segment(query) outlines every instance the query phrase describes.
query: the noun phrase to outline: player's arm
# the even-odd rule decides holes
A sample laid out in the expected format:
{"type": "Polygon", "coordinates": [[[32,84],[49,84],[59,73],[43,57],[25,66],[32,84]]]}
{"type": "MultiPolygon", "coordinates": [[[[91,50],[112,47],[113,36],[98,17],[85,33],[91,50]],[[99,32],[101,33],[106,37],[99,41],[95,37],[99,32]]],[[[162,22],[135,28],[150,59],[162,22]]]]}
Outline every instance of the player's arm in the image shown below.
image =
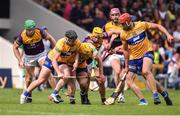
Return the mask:
{"type": "MultiPolygon", "coordinates": [[[[93,59],[94,59],[98,62],[99,72],[100,70],[100,75],[104,75],[103,74],[103,64],[101,59],[98,54],[98,52],[94,46],[95,45],[90,44],[90,46],[93,52],[93,59]]],[[[101,77],[102,76],[100,76],[100,77],[101,77]]]]}
{"type": "Polygon", "coordinates": [[[75,57],[75,61],[73,65],[73,69],[72,72],[73,72],[77,69],[78,65],[79,61],[78,63],[79,59],[79,53],[77,52],[75,57]]]}
{"type": "Polygon", "coordinates": [[[127,72],[128,71],[128,67],[129,55],[129,50],[128,46],[127,41],[122,40],[123,49],[123,53],[125,58],[125,71],[127,72]]]}
{"type": "Polygon", "coordinates": [[[103,45],[105,49],[109,49],[109,45],[107,37],[106,39],[103,39],[103,41],[102,45],[103,45]]]}
{"type": "Polygon", "coordinates": [[[103,64],[101,59],[98,54],[95,56],[95,59],[98,63],[99,71],[100,75],[103,75],[103,64]]]}
{"type": "Polygon", "coordinates": [[[170,34],[169,33],[162,25],[154,23],[146,23],[151,26],[148,27],[151,29],[158,29],[166,35],[169,42],[172,42],[173,40],[173,36],[170,34]]]}
{"type": "Polygon", "coordinates": [[[120,35],[121,31],[119,30],[110,30],[112,31],[108,31],[103,33],[103,37],[106,37],[104,38],[112,36],[114,34],[116,36],[120,35]]]}
{"type": "Polygon", "coordinates": [[[18,40],[16,40],[13,45],[13,50],[14,54],[18,61],[18,63],[21,68],[24,67],[24,62],[23,64],[22,58],[20,52],[18,48],[19,48],[20,44],[17,43],[20,43],[16,41],[18,40]]]}
{"type": "Polygon", "coordinates": [[[54,68],[58,75],[58,76],[62,75],[61,71],[59,69],[58,63],[58,59],[61,53],[59,49],[58,48],[54,48],[56,49],[54,55],[53,59],[52,60],[52,64],[54,68]]]}
{"type": "Polygon", "coordinates": [[[49,40],[51,44],[51,47],[54,48],[56,44],[56,41],[52,35],[47,32],[47,30],[45,30],[46,35],[45,39],[49,40]]]}
{"type": "Polygon", "coordinates": [[[85,42],[93,44],[93,41],[89,39],[85,42]]]}

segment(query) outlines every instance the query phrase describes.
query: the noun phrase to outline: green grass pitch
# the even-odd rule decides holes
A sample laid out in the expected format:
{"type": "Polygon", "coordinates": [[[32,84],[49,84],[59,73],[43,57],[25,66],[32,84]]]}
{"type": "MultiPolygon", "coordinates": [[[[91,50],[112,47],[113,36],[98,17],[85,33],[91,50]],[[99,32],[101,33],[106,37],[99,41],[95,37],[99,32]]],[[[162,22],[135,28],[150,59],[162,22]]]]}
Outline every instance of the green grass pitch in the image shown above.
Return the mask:
{"type": "MultiPolygon", "coordinates": [[[[125,93],[126,101],[126,103],[122,104],[117,103],[114,105],[109,106],[101,105],[101,101],[99,97],[99,93],[90,91],[89,93],[89,97],[92,104],[93,105],[81,105],[80,100],[79,91],[76,92],[76,104],[74,105],[69,104],[69,100],[61,91],[61,95],[65,101],[66,102],[64,102],[60,104],[56,104],[52,103],[47,99],[50,94],[52,90],[46,90],[42,92],[39,92],[35,90],[33,93],[33,103],[20,105],[19,103],[19,99],[20,95],[22,92],[22,90],[12,89],[0,89],[0,115],[8,114],[11,115],[25,115],[23,114],[30,115],[54,115],[58,114],[63,115],[175,115],[180,114],[180,91],[176,91],[172,90],[169,91],[171,97],[173,101],[174,106],[166,106],[166,105],[162,97],[161,98],[161,104],[157,106],[153,104],[152,94],[150,91],[144,90],[143,92],[145,96],[149,103],[149,105],[147,106],[138,106],[138,101],[136,97],[132,92],[131,90],[127,90],[125,93]]],[[[106,96],[108,97],[112,92],[114,90],[107,90],[106,96]]]]}

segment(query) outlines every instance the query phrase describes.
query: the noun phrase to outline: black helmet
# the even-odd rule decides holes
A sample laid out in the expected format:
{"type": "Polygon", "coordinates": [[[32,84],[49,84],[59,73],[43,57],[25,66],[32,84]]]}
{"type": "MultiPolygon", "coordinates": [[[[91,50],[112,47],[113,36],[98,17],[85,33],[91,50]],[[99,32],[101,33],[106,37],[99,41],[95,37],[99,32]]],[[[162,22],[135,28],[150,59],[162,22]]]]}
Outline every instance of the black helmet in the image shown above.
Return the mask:
{"type": "Polygon", "coordinates": [[[65,36],[69,39],[76,40],[78,36],[77,35],[75,31],[73,30],[69,30],[65,32],[65,36]]]}

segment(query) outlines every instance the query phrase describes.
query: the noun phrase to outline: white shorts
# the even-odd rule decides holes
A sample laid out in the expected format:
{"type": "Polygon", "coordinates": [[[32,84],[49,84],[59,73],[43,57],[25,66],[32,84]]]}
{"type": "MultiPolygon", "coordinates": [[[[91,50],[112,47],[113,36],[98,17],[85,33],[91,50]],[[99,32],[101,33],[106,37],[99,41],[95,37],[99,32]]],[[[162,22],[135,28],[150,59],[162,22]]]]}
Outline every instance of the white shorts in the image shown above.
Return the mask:
{"type": "Polygon", "coordinates": [[[111,54],[113,55],[109,55],[105,60],[103,63],[103,66],[108,66],[106,67],[111,66],[111,62],[116,59],[117,60],[119,60],[121,64],[124,64],[124,55],[116,54],[111,54]]]}
{"type": "Polygon", "coordinates": [[[45,51],[36,55],[26,55],[25,53],[24,58],[25,67],[26,66],[38,66],[39,63],[38,62],[43,59],[45,58],[47,53],[45,51]]]}

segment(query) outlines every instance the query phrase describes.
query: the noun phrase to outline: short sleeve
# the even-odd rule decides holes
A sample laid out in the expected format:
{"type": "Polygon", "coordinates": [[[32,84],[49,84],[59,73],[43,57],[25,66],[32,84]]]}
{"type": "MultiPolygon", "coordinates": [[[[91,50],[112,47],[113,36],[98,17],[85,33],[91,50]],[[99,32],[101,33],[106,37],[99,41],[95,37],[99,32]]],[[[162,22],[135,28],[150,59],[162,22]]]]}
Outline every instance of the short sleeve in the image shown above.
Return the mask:
{"type": "Polygon", "coordinates": [[[77,50],[79,50],[81,45],[81,41],[78,39],[77,38],[75,46],[77,47],[77,50]]]}
{"type": "Polygon", "coordinates": [[[39,28],[41,36],[43,37],[41,38],[46,38],[47,34],[44,29],[40,28],[39,28]]]}
{"type": "Polygon", "coordinates": [[[151,23],[146,22],[142,22],[142,23],[145,28],[145,29],[149,29],[151,25],[149,24],[151,23]]]}
{"type": "Polygon", "coordinates": [[[21,46],[23,44],[23,40],[21,35],[19,35],[16,40],[15,40],[18,45],[21,46]]]}
{"type": "Polygon", "coordinates": [[[59,52],[61,52],[63,47],[63,41],[60,39],[59,39],[56,44],[55,46],[55,50],[59,52]]]}

